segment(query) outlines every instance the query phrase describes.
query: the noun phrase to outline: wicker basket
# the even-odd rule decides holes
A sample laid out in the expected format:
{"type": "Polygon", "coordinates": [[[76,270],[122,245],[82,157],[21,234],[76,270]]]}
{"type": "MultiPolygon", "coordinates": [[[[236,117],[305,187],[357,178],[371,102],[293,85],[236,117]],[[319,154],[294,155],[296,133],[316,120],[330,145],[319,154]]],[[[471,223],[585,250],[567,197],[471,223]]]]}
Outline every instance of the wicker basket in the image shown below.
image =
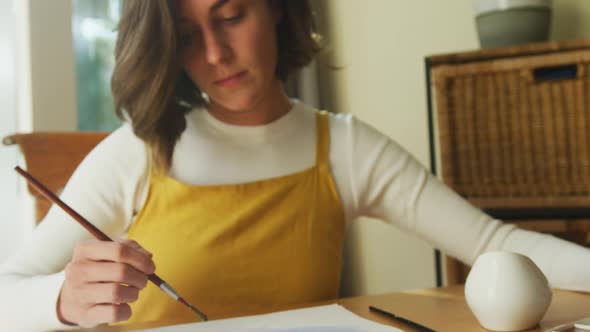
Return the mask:
{"type": "Polygon", "coordinates": [[[564,45],[550,44],[537,46],[537,51],[525,48],[520,51],[516,48],[506,49],[503,53],[485,52],[443,56],[433,59],[432,74],[432,87],[435,94],[442,179],[452,188],[481,208],[562,208],[590,206],[590,43],[584,42],[564,45]]]}
{"type": "MultiPolygon", "coordinates": [[[[498,217],[500,211],[509,211],[502,218],[508,222],[513,222],[526,229],[552,234],[590,247],[590,135],[590,39],[572,42],[531,44],[523,46],[434,56],[427,58],[427,71],[434,105],[429,103],[431,112],[436,108],[437,135],[431,132],[431,139],[438,138],[438,156],[432,151],[433,160],[438,159],[432,166],[442,170],[439,175],[444,182],[472,203],[498,217]],[[553,210],[550,217],[535,215],[538,211],[545,212],[553,210]],[[567,212],[585,210],[570,217],[567,212]]],[[[447,256],[445,267],[447,284],[464,283],[470,268],[447,256]]]]}

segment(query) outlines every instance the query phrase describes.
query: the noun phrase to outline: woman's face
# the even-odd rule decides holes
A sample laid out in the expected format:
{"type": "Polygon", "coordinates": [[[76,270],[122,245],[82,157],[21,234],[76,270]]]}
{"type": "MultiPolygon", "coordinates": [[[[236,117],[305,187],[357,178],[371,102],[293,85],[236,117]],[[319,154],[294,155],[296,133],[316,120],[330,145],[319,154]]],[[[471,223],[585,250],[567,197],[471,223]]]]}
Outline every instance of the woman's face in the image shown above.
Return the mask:
{"type": "Polygon", "coordinates": [[[279,11],[271,7],[271,2],[267,0],[178,0],[179,16],[178,27],[183,66],[185,70],[198,87],[208,95],[213,106],[221,107],[226,110],[237,112],[252,109],[264,99],[268,99],[270,94],[276,92],[277,86],[282,86],[275,74],[277,62],[276,25],[280,17],[279,11]]]}

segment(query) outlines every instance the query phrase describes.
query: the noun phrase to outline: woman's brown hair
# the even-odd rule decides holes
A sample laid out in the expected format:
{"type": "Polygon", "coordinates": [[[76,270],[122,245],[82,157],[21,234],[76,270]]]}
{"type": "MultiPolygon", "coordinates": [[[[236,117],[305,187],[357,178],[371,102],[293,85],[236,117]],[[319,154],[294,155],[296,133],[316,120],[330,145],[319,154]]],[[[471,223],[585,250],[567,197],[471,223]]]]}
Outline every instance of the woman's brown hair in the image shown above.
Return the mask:
{"type": "MultiPolygon", "coordinates": [[[[165,171],[169,169],[175,144],[186,127],[185,114],[195,107],[204,105],[205,101],[201,92],[181,68],[177,23],[176,0],[125,0],[121,19],[118,28],[118,36],[115,52],[115,65],[111,85],[116,113],[118,117],[124,120],[130,120],[134,133],[148,145],[157,171],[165,171]]],[[[319,49],[311,8],[308,0],[269,0],[280,6],[282,13],[282,20],[277,26],[278,63],[276,70],[276,76],[284,82],[292,72],[309,64],[319,49]]]]}

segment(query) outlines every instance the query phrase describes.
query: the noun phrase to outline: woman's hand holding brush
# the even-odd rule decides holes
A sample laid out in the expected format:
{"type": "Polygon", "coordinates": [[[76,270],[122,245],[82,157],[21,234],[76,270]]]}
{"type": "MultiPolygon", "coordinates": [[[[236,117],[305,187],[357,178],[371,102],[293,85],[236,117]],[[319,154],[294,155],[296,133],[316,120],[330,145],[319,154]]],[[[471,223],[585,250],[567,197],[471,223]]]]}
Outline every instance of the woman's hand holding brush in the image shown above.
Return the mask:
{"type": "Polygon", "coordinates": [[[148,281],[148,275],[154,273],[155,267],[151,254],[134,241],[130,240],[124,240],[116,242],[94,240],[77,245],[74,251],[72,259],[65,269],[65,281],[62,287],[57,306],[58,317],[66,324],[74,324],[84,327],[92,327],[100,324],[124,321],[130,318],[131,312],[129,304],[137,300],[140,290],[144,288],[148,281]]]}

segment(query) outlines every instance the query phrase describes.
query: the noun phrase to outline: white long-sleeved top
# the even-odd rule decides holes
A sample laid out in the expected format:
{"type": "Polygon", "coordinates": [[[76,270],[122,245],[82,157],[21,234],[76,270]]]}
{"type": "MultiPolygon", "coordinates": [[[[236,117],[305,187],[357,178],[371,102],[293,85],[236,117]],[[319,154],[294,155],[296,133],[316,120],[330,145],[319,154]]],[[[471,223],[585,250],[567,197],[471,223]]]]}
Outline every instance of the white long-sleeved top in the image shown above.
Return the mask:
{"type": "MultiPolygon", "coordinates": [[[[330,165],[348,222],[360,216],[376,217],[426,240],[436,247],[468,264],[472,264],[478,255],[486,251],[504,250],[522,253],[533,259],[556,288],[590,291],[590,265],[582,263],[590,261],[590,250],[549,236],[522,230],[490,218],[443,185],[401,147],[389,138],[350,115],[330,114],[330,165]]],[[[281,176],[308,168],[315,163],[316,127],[316,110],[297,101],[288,113],[272,123],[258,126],[238,126],[220,122],[204,109],[195,109],[186,116],[187,126],[175,148],[169,175],[177,180],[194,185],[234,184],[281,176]]],[[[77,242],[90,238],[90,234],[59,209],[54,207],[24,246],[0,268],[0,311],[3,315],[1,325],[17,331],[67,329],[57,318],[56,303],[64,278],[63,268],[71,258],[73,248],[77,242]]],[[[75,172],[61,195],[62,199],[94,224],[112,237],[124,237],[136,214],[142,207],[146,196],[150,171],[148,154],[144,143],[133,134],[127,123],[110,135],[89,154],[75,172]]]]}

